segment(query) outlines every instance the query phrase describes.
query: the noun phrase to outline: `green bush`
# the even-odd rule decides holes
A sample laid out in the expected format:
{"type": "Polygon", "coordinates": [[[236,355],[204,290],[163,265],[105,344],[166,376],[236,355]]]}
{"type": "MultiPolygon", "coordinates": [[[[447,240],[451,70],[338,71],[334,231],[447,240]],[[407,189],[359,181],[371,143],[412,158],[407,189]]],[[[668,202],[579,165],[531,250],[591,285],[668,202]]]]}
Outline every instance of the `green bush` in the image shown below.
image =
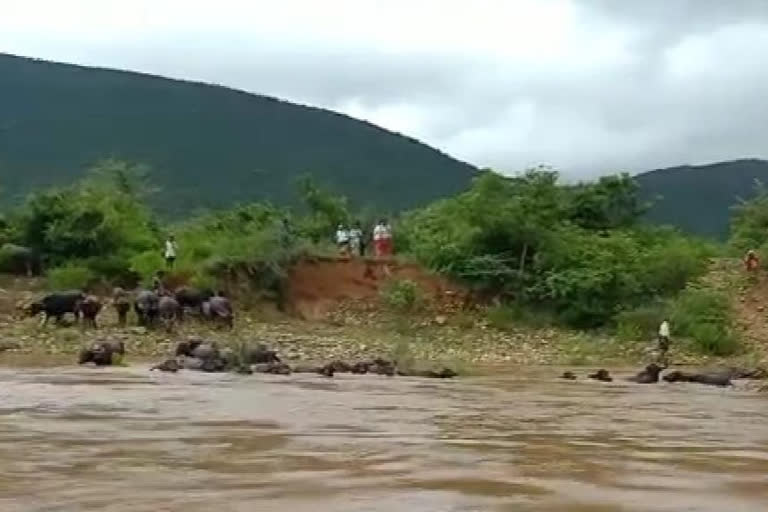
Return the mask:
{"type": "MultiPolygon", "coordinates": [[[[407,248],[416,260],[433,269],[464,281],[472,288],[507,302],[513,298],[517,306],[534,311],[554,311],[560,323],[583,328],[600,327],[612,321],[617,313],[675,294],[707,269],[708,259],[714,252],[712,247],[669,229],[649,228],[638,223],[645,206],[638,201],[636,184],[626,175],[603,178],[593,183],[562,185],[557,183],[557,174],[545,169],[536,169],[514,177],[506,177],[490,172],[480,174],[469,190],[454,197],[441,200],[404,216],[398,227],[398,246],[407,248]]],[[[500,323],[507,322],[501,314],[500,323]]]]}
{"type": "Polygon", "coordinates": [[[643,280],[650,292],[660,295],[671,295],[681,290],[694,278],[703,274],[707,269],[709,259],[717,253],[716,248],[711,244],[686,238],[674,233],[669,234],[650,241],[642,261],[643,280]]]}
{"type": "Polygon", "coordinates": [[[730,301],[728,296],[722,292],[701,288],[692,287],[683,291],[673,303],[671,318],[673,333],[690,338],[696,349],[705,354],[724,356],[731,355],[739,350],[739,341],[733,326],[732,314],[730,301]]]}
{"type": "Polygon", "coordinates": [[[652,304],[642,306],[629,310],[618,313],[615,318],[616,328],[616,333],[619,338],[626,341],[636,341],[652,339],[656,336],[660,324],[663,320],[666,314],[666,307],[662,304],[652,304]]]}
{"type": "Polygon", "coordinates": [[[743,202],[735,206],[731,219],[731,230],[729,244],[741,257],[747,250],[763,247],[768,241],[768,189],[761,182],[756,182],[753,197],[748,201],[743,202]]]}
{"type": "Polygon", "coordinates": [[[406,279],[389,281],[380,292],[381,298],[385,305],[394,311],[403,312],[411,312],[415,310],[419,304],[421,299],[421,295],[418,285],[414,281],[406,279]]]}
{"type": "Polygon", "coordinates": [[[65,188],[44,190],[30,195],[25,202],[12,216],[18,244],[31,249],[44,257],[47,263],[55,267],[78,261],[89,267],[91,271],[108,280],[125,279],[129,271],[131,257],[136,253],[161,245],[152,213],[142,200],[142,193],[138,186],[134,187],[131,181],[139,176],[137,169],[118,162],[108,161],[98,165],[81,181],[65,188]]]}
{"type": "Polygon", "coordinates": [[[49,270],[47,274],[47,283],[49,288],[55,290],[82,289],[86,289],[95,282],[96,276],[92,270],[84,265],[76,263],[68,263],[66,264],[49,270]]]}

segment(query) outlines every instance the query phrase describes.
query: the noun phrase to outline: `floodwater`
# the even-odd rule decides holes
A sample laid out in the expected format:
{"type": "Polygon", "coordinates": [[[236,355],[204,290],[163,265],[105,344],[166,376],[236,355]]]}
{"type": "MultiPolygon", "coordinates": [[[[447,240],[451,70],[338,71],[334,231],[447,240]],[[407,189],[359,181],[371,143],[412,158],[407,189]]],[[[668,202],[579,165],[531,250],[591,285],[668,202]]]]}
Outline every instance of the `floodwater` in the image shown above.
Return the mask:
{"type": "Polygon", "coordinates": [[[742,388],[724,390],[688,384],[641,385],[557,380],[558,369],[510,370],[500,375],[441,381],[370,376],[243,376],[194,373],[162,374],[139,367],[110,369],[0,367],[0,510],[5,512],[124,511],[268,511],[293,512],[356,511],[494,511],[599,512],[638,511],[765,512],[768,508],[768,398],[742,388]]]}

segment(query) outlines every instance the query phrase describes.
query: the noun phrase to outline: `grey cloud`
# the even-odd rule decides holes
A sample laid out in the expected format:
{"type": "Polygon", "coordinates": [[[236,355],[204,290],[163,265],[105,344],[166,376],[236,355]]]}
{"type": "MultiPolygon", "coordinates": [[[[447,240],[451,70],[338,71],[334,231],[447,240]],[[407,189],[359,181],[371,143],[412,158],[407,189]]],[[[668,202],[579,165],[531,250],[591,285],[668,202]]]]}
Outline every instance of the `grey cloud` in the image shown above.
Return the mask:
{"type": "Polygon", "coordinates": [[[578,22],[590,39],[614,33],[604,44],[616,44],[615,49],[574,41],[581,52],[556,59],[523,60],[501,54],[413,49],[412,53],[389,53],[364,42],[353,47],[239,39],[220,34],[215,37],[176,34],[172,40],[159,35],[140,42],[116,42],[112,47],[69,47],[70,60],[133,69],[221,84],[351,113],[413,136],[478,165],[513,171],[544,162],[556,166],[567,178],[588,177],[614,170],[640,171],[658,167],[744,157],[768,157],[763,128],[768,125],[768,66],[768,0],[678,0],[658,1],[584,0],[577,2],[578,22]]]}

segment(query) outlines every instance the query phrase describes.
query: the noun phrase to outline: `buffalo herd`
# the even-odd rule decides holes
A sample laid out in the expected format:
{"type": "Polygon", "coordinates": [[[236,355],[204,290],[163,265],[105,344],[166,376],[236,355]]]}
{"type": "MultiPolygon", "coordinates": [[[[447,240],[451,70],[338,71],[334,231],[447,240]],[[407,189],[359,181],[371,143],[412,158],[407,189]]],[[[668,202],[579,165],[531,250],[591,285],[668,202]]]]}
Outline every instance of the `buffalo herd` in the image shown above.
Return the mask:
{"type": "MultiPolygon", "coordinates": [[[[243,374],[259,373],[285,375],[296,373],[312,373],[331,378],[338,373],[411,376],[443,379],[458,376],[450,367],[434,370],[405,370],[392,361],[380,358],[350,362],[338,360],[319,365],[290,365],[282,360],[276,352],[263,345],[252,347],[245,346],[236,351],[229,348],[221,348],[217,343],[196,338],[177,343],[173,356],[153,366],[151,370],[174,372],[181,370],[195,370],[203,372],[231,372],[243,374]]],[[[116,287],[109,302],[116,312],[118,325],[124,327],[129,323],[129,314],[133,309],[137,325],[145,328],[164,327],[170,331],[188,315],[232,329],[234,322],[234,314],[231,302],[223,293],[183,285],[174,291],[141,289],[132,292],[116,287]]],[[[59,324],[68,313],[83,327],[98,328],[97,318],[104,305],[98,297],[79,290],[53,292],[24,307],[27,316],[42,315],[42,326],[52,318],[59,324]]],[[[126,351],[123,341],[106,340],[94,342],[81,349],[77,362],[82,365],[111,366],[121,363],[126,351]]]]}
{"type": "MultiPolygon", "coordinates": [[[[144,289],[132,292],[119,288],[114,289],[110,302],[117,315],[119,326],[126,326],[131,308],[135,312],[137,325],[148,328],[163,326],[169,331],[187,315],[191,314],[207,321],[232,328],[234,323],[234,313],[230,300],[223,293],[187,286],[183,286],[173,291],[144,289]]],[[[94,295],[87,294],[80,290],[52,292],[24,307],[28,316],[43,315],[42,324],[44,325],[53,317],[58,325],[66,314],[72,314],[83,327],[97,328],[97,317],[103,309],[102,299],[94,295]]]]}
{"type": "MultiPolygon", "coordinates": [[[[173,356],[152,367],[152,370],[175,372],[182,370],[196,370],[206,372],[267,373],[271,374],[312,373],[330,377],[337,373],[414,376],[432,378],[451,378],[458,375],[451,369],[415,371],[401,369],[392,361],[380,358],[350,362],[337,360],[321,365],[290,365],[280,359],[277,353],[262,345],[242,348],[238,351],[219,347],[216,343],[193,338],[178,343],[173,356]]],[[[232,328],[235,319],[231,302],[223,293],[184,285],[174,291],[143,289],[131,292],[120,288],[114,289],[110,302],[116,313],[119,326],[126,326],[131,308],[135,314],[137,325],[147,328],[161,326],[170,331],[189,314],[208,322],[232,328]]],[[[76,290],[51,293],[25,307],[26,313],[31,316],[42,314],[43,326],[52,318],[59,324],[66,314],[72,314],[83,327],[97,328],[97,318],[104,306],[99,297],[76,290]]],[[[732,379],[766,379],[768,374],[761,370],[729,369],[705,373],[674,370],[663,373],[668,368],[652,362],[638,373],[623,380],[640,384],[654,384],[662,380],[668,382],[684,382],[723,387],[730,386],[732,379]]],[[[78,363],[107,366],[119,363],[125,354],[124,342],[98,341],[82,349],[79,355],[78,363]]],[[[605,368],[587,375],[588,379],[604,382],[615,380],[605,368]]],[[[560,376],[566,380],[578,380],[575,372],[567,371],[560,376]]]]}
{"type": "MultiPolygon", "coordinates": [[[[761,369],[748,370],[741,368],[729,368],[702,373],[698,372],[688,372],[680,370],[674,370],[661,375],[667,368],[652,362],[638,373],[623,380],[640,384],[654,384],[662,380],[669,383],[680,382],[696,383],[706,385],[722,387],[732,386],[732,379],[763,379],[768,378],[768,372],[761,369]]],[[[607,370],[600,369],[586,377],[590,379],[605,382],[612,382],[613,378],[607,370]]],[[[566,371],[560,377],[566,380],[575,380],[579,378],[571,371],[566,371]]]]}
{"type": "MultiPolygon", "coordinates": [[[[325,364],[297,364],[292,366],[282,360],[276,351],[272,350],[261,344],[254,346],[243,346],[236,350],[220,347],[215,341],[207,341],[200,338],[191,338],[177,343],[172,357],[166,359],[151,367],[150,370],[175,373],[181,370],[193,370],[209,373],[231,372],[241,374],[261,373],[265,374],[288,375],[295,373],[307,373],[330,377],[340,373],[385,375],[389,377],[404,376],[443,379],[453,378],[459,374],[447,367],[437,370],[414,370],[401,368],[393,361],[381,358],[351,362],[335,360],[325,364]]],[[[119,363],[125,354],[125,347],[122,341],[98,341],[82,349],[79,355],[78,363],[82,365],[91,363],[96,366],[111,366],[119,363]]]]}

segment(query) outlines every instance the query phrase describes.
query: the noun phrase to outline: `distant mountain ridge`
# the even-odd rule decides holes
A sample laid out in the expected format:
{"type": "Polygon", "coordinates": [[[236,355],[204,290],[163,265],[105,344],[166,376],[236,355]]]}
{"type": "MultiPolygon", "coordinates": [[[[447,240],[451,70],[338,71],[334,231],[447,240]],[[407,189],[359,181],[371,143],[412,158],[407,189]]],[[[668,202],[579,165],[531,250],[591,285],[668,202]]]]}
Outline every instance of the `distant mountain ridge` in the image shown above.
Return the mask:
{"type": "MultiPolygon", "coordinates": [[[[110,157],[150,165],[152,181],[161,188],[154,205],[163,213],[178,217],[197,209],[227,207],[234,203],[266,199],[281,204],[294,202],[297,177],[310,172],[318,182],[348,196],[355,204],[387,212],[418,206],[465,189],[479,169],[413,139],[338,113],[215,85],[160,77],[141,73],[50,62],[0,53],[0,203],[7,203],[41,187],[71,183],[96,161],[110,157]]],[[[753,195],[755,179],[768,183],[768,160],[744,159],[699,166],[680,166],[646,172],[635,176],[643,198],[656,201],[647,217],[653,223],[673,225],[691,233],[723,239],[727,234],[732,205],[753,195]]]]}
{"type": "Polygon", "coordinates": [[[152,169],[151,179],[162,188],[155,205],[163,212],[179,216],[193,208],[229,206],[233,203],[264,199],[284,204],[295,199],[295,178],[309,172],[320,183],[350,197],[353,202],[387,211],[417,206],[464,189],[478,169],[411,138],[338,113],[214,85],[170,79],[146,74],[58,63],[0,54],[0,183],[4,203],[40,187],[72,182],[97,160],[110,157],[146,164],[152,169]]]}
{"type": "Polygon", "coordinates": [[[634,176],[644,199],[655,202],[647,217],[651,222],[676,226],[687,232],[709,237],[723,239],[727,236],[732,209],[740,200],[754,197],[756,179],[768,185],[768,161],[757,159],[742,159],[697,166],[682,166],[655,170],[634,176]]]}

